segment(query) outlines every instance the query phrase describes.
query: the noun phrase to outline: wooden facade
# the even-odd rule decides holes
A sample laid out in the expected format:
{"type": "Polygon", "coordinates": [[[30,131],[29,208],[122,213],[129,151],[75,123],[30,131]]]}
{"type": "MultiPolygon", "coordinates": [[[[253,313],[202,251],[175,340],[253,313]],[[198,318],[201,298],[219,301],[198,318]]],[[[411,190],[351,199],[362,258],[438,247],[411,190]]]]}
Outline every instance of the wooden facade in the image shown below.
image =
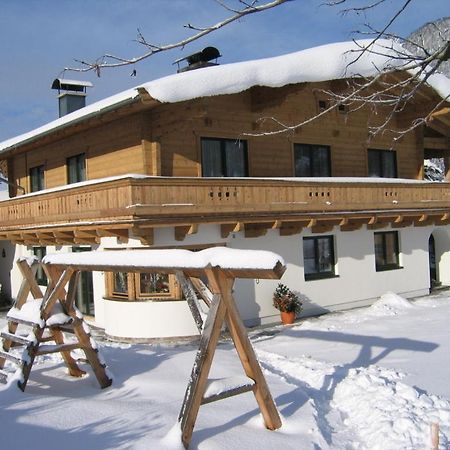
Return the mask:
{"type": "MultiPolygon", "coordinates": [[[[299,181],[294,178],[294,146],[299,143],[326,146],[330,153],[330,177],[368,177],[368,149],[394,151],[399,179],[422,180],[424,154],[450,155],[450,129],[446,107],[429,122],[430,128],[420,127],[393,143],[394,134],[389,131],[369,142],[368,127],[384,121],[383,110],[375,114],[367,106],[349,114],[345,108],[336,109],[294,132],[254,138],[248,135],[271,127],[270,121],[261,120],[271,116],[284,123],[297,123],[318,113],[325,99],[323,91],[329,89],[342,89],[343,82],[304,83],[276,88],[254,87],[242,93],[202,98],[176,103],[161,104],[143,95],[133,103],[48,133],[3,152],[2,168],[7,168],[13,198],[0,204],[0,238],[28,245],[94,244],[104,236],[114,236],[123,241],[136,236],[146,244],[152,244],[154,227],[174,226],[176,241],[196,232],[200,223],[221,224],[223,237],[234,231],[245,230],[246,237],[259,236],[272,228],[280,229],[280,234],[293,234],[308,226],[318,233],[336,225],[349,231],[363,226],[380,227],[390,223],[398,226],[448,223],[450,211],[450,188],[445,184],[393,182],[366,182],[344,178],[299,181]],[[202,178],[201,138],[228,139],[246,141],[249,178],[202,178]],[[67,159],[80,154],[85,156],[87,183],[68,189],[67,159]],[[22,197],[31,190],[30,168],[44,166],[43,187],[51,190],[22,197]],[[130,173],[158,177],[142,179],[132,177],[95,181],[106,177],[118,177],[130,173]]],[[[396,116],[399,126],[422,113],[421,105],[437,101],[432,89],[422,89],[419,98],[396,116]]]]}

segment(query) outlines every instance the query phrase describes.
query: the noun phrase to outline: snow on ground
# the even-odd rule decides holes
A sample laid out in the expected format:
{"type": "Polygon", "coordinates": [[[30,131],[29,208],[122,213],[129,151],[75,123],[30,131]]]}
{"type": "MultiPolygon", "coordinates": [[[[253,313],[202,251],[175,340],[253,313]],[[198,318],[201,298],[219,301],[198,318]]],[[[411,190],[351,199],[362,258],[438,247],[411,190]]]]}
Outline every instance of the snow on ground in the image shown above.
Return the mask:
{"type": "MultiPolygon", "coordinates": [[[[412,302],[388,293],[371,307],[304,320],[291,327],[275,327],[251,331],[252,339],[268,382],[283,419],[283,428],[274,432],[265,429],[253,395],[248,393],[201,407],[190,448],[199,450],[232,449],[249,450],[282,449],[378,449],[386,450],[431,448],[430,424],[440,423],[440,449],[450,448],[450,326],[450,293],[445,292],[412,302]]],[[[114,384],[102,391],[91,374],[79,380],[68,377],[59,356],[43,356],[34,367],[25,394],[12,386],[0,388],[0,418],[3,449],[33,448],[60,449],[153,449],[170,450],[181,449],[176,422],[196,350],[195,345],[131,345],[104,342],[99,345],[114,377],[114,384]]],[[[218,379],[242,375],[240,364],[229,342],[222,342],[218,348],[210,377],[218,379]]]]}

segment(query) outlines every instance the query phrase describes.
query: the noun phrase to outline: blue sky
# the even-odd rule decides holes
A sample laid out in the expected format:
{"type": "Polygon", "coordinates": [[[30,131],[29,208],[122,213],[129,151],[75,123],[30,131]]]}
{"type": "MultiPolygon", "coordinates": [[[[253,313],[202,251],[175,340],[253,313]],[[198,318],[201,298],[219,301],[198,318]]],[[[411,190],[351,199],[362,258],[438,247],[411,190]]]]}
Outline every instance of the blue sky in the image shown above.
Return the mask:
{"type": "MultiPolygon", "coordinates": [[[[0,43],[1,55],[0,78],[0,141],[28,131],[57,118],[57,94],[49,87],[65,66],[75,65],[74,59],[94,59],[106,52],[124,56],[136,56],[143,51],[134,41],[138,27],[149,41],[164,44],[170,43],[189,35],[189,31],[183,28],[185,22],[200,26],[213,24],[228,14],[212,0],[0,0],[0,43]]],[[[153,57],[136,65],[137,77],[130,77],[131,67],[104,71],[99,79],[93,74],[66,73],[65,78],[91,80],[95,87],[89,90],[88,102],[91,103],[130,87],[175,72],[174,60],[210,45],[218,47],[223,56],[218,62],[225,63],[273,56],[332,42],[350,40],[353,36],[352,31],[362,28],[365,20],[376,26],[382,26],[403,0],[387,0],[385,4],[368,15],[340,14],[340,7],[323,6],[324,0],[293,0],[270,11],[249,16],[190,45],[183,50],[177,49],[153,57]]],[[[427,22],[450,15],[450,0],[414,0],[390,30],[404,37],[427,22]]],[[[370,0],[349,0],[349,4],[361,6],[370,0]]]]}

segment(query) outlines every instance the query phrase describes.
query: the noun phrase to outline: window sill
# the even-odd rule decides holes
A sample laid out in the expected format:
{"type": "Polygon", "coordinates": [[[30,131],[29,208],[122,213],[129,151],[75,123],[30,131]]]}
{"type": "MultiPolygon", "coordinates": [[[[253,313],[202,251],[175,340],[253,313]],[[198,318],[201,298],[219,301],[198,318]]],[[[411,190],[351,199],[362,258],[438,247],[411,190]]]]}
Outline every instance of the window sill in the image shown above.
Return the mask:
{"type": "Polygon", "coordinates": [[[405,268],[402,266],[396,265],[394,266],[390,266],[376,267],[376,272],[382,272],[394,270],[399,270],[405,268]]]}
{"type": "Polygon", "coordinates": [[[313,274],[309,275],[305,275],[304,277],[305,281],[311,281],[328,279],[335,278],[339,278],[339,275],[333,274],[313,274]]]}
{"type": "Polygon", "coordinates": [[[148,298],[144,298],[130,299],[126,297],[118,297],[104,296],[103,299],[107,301],[128,302],[142,302],[140,303],[149,302],[154,302],[179,301],[183,301],[184,299],[177,298],[173,297],[148,298]]]}

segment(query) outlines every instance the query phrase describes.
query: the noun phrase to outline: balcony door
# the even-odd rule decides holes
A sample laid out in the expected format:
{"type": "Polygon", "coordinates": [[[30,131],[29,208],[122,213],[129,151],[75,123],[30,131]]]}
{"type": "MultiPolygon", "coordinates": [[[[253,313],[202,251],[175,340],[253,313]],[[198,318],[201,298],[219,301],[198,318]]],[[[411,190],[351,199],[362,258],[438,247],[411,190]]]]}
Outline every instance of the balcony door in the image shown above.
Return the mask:
{"type": "Polygon", "coordinates": [[[330,147],[322,145],[298,144],[294,144],[294,177],[331,177],[331,160],[330,147]]]}
{"type": "Polygon", "coordinates": [[[390,150],[368,149],[368,177],[397,178],[397,167],[396,152],[390,150]]]}
{"type": "Polygon", "coordinates": [[[202,158],[202,176],[207,177],[248,177],[248,171],[247,142],[243,140],[231,139],[209,138],[202,138],[201,142],[202,158]]]}

